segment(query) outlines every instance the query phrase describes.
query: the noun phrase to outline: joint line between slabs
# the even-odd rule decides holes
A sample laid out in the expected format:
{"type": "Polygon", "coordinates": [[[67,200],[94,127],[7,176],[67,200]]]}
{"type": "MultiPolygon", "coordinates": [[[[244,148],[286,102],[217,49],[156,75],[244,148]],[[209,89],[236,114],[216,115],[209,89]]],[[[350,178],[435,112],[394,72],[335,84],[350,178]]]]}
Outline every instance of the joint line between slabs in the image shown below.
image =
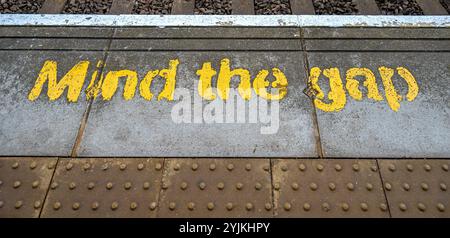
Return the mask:
{"type": "Polygon", "coordinates": [[[392,218],[391,210],[390,207],[389,202],[384,185],[384,183],[383,178],[381,173],[381,169],[379,165],[378,159],[375,159],[376,164],[378,169],[378,173],[381,181],[381,185],[383,190],[383,194],[385,198],[386,203],[389,214],[389,218],[392,218]]]}
{"type": "Polygon", "coordinates": [[[44,210],[47,199],[51,186],[52,183],[55,175],[55,173],[58,167],[59,161],[60,158],[58,157],[57,156],[56,161],[55,166],[54,166],[51,178],[50,179],[42,204],[41,208],[39,212],[38,218],[41,218],[43,210],[44,210]]]}
{"type": "MultiPolygon", "coordinates": [[[[94,99],[95,98],[91,98],[88,103],[88,105],[80,123],[80,126],[77,133],[70,156],[71,158],[77,157],[79,147],[81,143],[88,120],[91,109],[94,99]]],[[[106,50],[104,52],[103,61],[96,79],[94,80],[98,80],[102,76],[108,57],[108,53],[110,48],[112,44],[113,37],[116,32],[116,28],[111,34],[106,50]]]]}

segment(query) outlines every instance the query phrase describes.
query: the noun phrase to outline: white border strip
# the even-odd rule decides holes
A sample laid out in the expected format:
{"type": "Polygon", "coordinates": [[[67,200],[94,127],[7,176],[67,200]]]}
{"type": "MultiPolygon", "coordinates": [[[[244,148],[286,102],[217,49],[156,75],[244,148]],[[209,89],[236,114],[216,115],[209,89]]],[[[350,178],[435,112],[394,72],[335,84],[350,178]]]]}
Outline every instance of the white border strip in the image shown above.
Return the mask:
{"type": "Polygon", "coordinates": [[[309,15],[273,15],[269,16],[255,15],[228,15],[224,16],[216,15],[209,16],[201,15],[79,15],[57,14],[53,15],[47,14],[42,15],[34,14],[0,14],[0,26],[84,26],[107,27],[175,27],[179,26],[190,27],[206,27],[237,26],[260,27],[435,27],[446,28],[450,27],[450,16],[363,16],[309,15]]]}

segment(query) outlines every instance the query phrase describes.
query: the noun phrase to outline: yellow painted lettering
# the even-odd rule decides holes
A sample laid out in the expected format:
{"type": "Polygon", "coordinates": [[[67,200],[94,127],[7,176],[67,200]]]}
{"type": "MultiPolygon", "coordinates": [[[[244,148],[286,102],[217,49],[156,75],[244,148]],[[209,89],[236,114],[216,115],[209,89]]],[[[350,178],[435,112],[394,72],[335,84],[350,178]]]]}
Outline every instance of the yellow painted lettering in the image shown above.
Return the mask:
{"type": "Polygon", "coordinates": [[[379,70],[385,90],[386,98],[388,104],[393,111],[398,111],[400,107],[400,103],[399,103],[402,99],[402,98],[397,92],[394,87],[392,80],[392,78],[394,74],[394,70],[390,68],[384,67],[380,67],[379,70]]]}
{"type": "Polygon", "coordinates": [[[382,101],[383,99],[379,92],[374,73],[368,68],[352,68],[347,70],[346,77],[346,87],[348,91],[350,96],[356,100],[362,100],[362,93],[359,89],[359,81],[354,78],[360,76],[365,77],[364,85],[368,90],[368,98],[374,99],[376,101],[382,101]]]}
{"type": "Polygon", "coordinates": [[[212,78],[212,77],[216,75],[217,73],[211,66],[211,62],[205,62],[200,70],[197,70],[196,74],[199,76],[198,92],[201,97],[207,100],[213,100],[216,98],[216,94],[212,92],[211,84],[212,78]]]}
{"type": "Polygon", "coordinates": [[[251,96],[251,88],[250,75],[249,71],[241,68],[239,68],[232,70],[230,68],[230,60],[226,58],[221,61],[221,65],[217,84],[219,97],[224,100],[227,100],[229,95],[230,82],[232,77],[236,76],[240,76],[240,82],[238,87],[238,91],[242,98],[246,100],[249,100],[251,96]]]}
{"type": "Polygon", "coordinates": [[[77,64],[66,74],[63,77],[58,83],[57,80],[57,62],[49,60],[44,62],[44,64],[39,74],[34,86],[28,95],[28,99],[32,101],[36,100],[40,95],[44,85],[48,80],[48,86],[47,95],[51,101],[58,99],[62,94],[67,87],[68,89],[67,98],[69,102],[77,102],[80,93],[84,83],[89,65],[89,61],[82,61],[77,64]]]}
{"type": "Polygon", "coordinates": [[[417,82],[411,72],[407,69],[403,67],[398,67],[397,70],[399,74],[402,78],[404,78],[408,85],[408,92],[406,96],[406,97],[408,101],[412,101],[417,97],[419,90],[419,88],[417,82]]]}
{"type": "Polygon", "coordinates": [[[176,59],[174,60],[170,60],[168,69],[164,69],[160,70],[159,75],[164,78],[166,79],[165,85],[163,89],[159,95],[158,96],[158,101],[164,98],[165,98],[169,101],[173,100],[176,83],[177,66],[179,65],[179,61],[180,60],[176,59]]]}
{"type": "Polygon", "coordinates": [[[86,89],[86,96],[87,100],[90,100],[91,98],[95,99],[98,95],[100,92],[101,86],[103,82],[104,76],[103,72],[99,77],[98,81],[97,78],[99,72],[102,68],[102,65],[104,68],[103,61],[99,60],[97,64],[97,68],[92,75],[91,80],[87,88],[86,89]]]}
{"type": "Polygon", "coordinates": [[[253,82],[253,87],[257,95],[265,99],[270,100],[280,100],[286,96],[287,92],[288,80],[284,74],[281,70],[277,68],[273,68],[272,73],[276,80],[272,82],[272,88],[278,88],[278,94],[272,94],[267,92],[267,87],[271,84],[266,79],[269,74],[268,70],[261,70],[258,74],[253,82]]]}
{"type": "Polygon", "coordinates": [[[150,88],[152,82],[155,77],[159,74],[159,70],[152,70],[154,71],[149,71],[141,82],[139,87],[140,93],[141,96],[145,99],[149,101],[154,97],[153,93],[151,93],[150,88]]]}
{"type": "Polygon", "coordinates": [[[123,96],[125,100],[129,100],[133,98],[135,93],[138,79],[137,73],[135,71],[127,70],[121,70],[119,71],[110,71],[106,76],[102,85],[102,95],[104,100],[110,100],[117,90],[119,78],[126,77],[126,81],[124,89],[123,96]]]}
{"type": "Polygon", "coordinates": [[[323,102],[324,96],[323,92],[318,85],[318,81],[320,74],[321,70],[316,67],[311,69],[309,81],[313,89],[317,91],[314,101],[315,106],[320,109],[327,112],[340,111],[345,107],[346,101],[346,95],[344,90],[342,81],[340,75],[339,69],[335,68],[325,69],[323,73],[325,77],[329,78],[330,90],[328,94],[328,99],[333,102],[329,103],[323,102]]]}

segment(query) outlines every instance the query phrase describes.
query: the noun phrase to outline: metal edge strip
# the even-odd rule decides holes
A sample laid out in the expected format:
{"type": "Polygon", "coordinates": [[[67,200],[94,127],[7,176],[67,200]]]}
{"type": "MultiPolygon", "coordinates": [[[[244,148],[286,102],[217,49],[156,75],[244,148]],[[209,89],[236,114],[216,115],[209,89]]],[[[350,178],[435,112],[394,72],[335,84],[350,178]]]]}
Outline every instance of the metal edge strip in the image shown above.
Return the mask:
{"type": "Polygon", "coordinates": [[[273,15],[269,16],[257,15],[212,15],[208,16],[202,15],[81,15],[59,14],[0,14],[0,26],[75,26],[98,27],[224,27],[228,26],[247,27],[433,27],[446,28],[450,27],[450,16],[365,16],[307,15],[273,15]]]}

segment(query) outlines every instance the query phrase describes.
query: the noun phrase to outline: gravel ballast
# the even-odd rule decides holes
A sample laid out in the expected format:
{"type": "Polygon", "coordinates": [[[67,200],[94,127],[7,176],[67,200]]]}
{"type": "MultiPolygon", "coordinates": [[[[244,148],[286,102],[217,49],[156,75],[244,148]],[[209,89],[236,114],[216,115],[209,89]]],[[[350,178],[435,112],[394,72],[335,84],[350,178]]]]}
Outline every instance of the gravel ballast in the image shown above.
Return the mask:
{"type": "Polygon", "coordinates": [[[376,2],[381,12],[381,14],[386,15],[424,15],[423,11],[417,3],[416,1],[412,0],[376,0],[376,2]]]}
{"type": "Polygon", "coordinates": [[[196,0],[195,3],[195,7],[194,12],[195,14],[204,15],[230,15],[232,12],[232,0],[196,0]]]}
{"type": "Polygon", "coordinates": [[[132,13],[135,14],[143,14],[162,15],[166,15],[171,13],[172,6],[173,4],[173,0],[136,0],[134,8],[132,13]]]}
{"type": "Polygon", "coordinates": [[[284,15],[291,14],[290,1],[288,0],[254,0],[255,14],[258,15],[284,15]]]}
{"type": "Polygon", "coordinates": [[[112,3],[113,0],[68,0],[64,8],[63,13],[70,14],[104,14],[108,12],[111,7],[112,3]]]}
{"type": "Polygon", "coordinates": [[[35,13],[42,7],[44,0],[0,0],[0,13],[6,14],[17,13],[27,14],[31,13],[35,13]]]}
{"type": "Polygon", "coordinates": [[[352,0],[343,0],[339,1],[333,0],[313,0],[313,4],[315,9],[315,13],[319,15],[349,15],[356,14],[358,13],[358,9],[356,7],[356,3],[352,0]]]}

